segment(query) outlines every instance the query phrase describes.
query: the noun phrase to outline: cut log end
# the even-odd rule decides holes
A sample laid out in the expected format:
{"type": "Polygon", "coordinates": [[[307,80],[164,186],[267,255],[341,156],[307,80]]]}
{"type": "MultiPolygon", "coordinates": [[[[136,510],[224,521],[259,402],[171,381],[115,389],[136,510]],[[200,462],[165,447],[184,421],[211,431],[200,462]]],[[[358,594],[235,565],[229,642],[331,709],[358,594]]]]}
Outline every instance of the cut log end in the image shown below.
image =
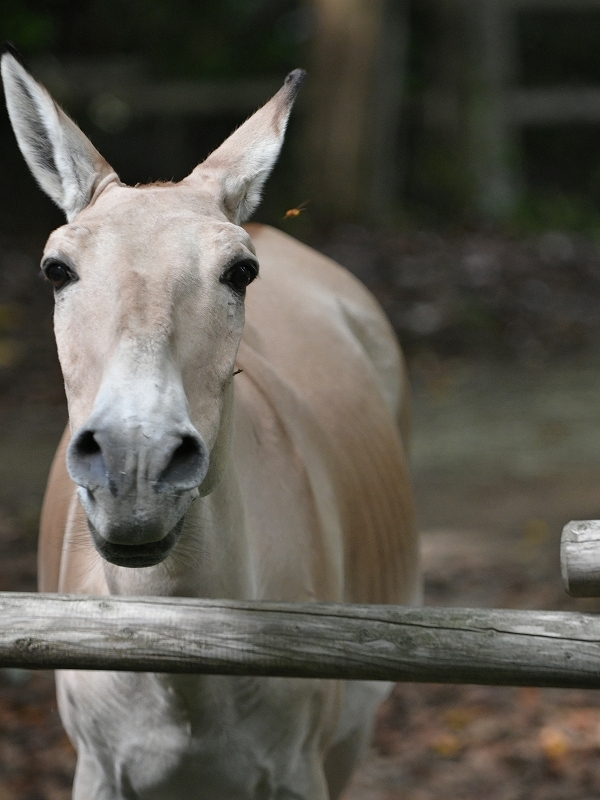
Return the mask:
{"type": "Polygon", "coordinates": [[[600,520],[570,521],[563,529],[561,541],[561,569],[565,590],[573,597],[600,597],[600,520]]]}

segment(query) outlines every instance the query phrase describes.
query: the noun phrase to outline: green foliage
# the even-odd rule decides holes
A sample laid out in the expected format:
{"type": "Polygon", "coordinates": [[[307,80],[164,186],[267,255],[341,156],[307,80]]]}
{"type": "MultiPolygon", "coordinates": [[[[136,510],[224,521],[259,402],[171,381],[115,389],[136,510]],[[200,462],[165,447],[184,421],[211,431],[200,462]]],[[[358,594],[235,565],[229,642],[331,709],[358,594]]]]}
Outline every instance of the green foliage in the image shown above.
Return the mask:
{"type": "Polygon", "coordinates": [[[163,0],[63,0],[19,2],[15,0],[0,0],[0,36],[13,41],[28,55],[50,48],[64,55],[92,57],[115,53],[130,53],[143,56],[160,75],[187,78],[227,78],[281,73],[298,65],[298,49],[305,32],[298,14],[302,12],[301,0],[163,0]]]}
{"type": "Polygon", "coordinates": [[[600,241],[600,212],[592,203],[580,194],[542,193],[529,192],[519,205],[508,225],[509,229],[518,234],[538,233],[548,230],[572,231],[585,233],[595,239],[600,241]]]}
{"type": "Polygon", "coordinates": [[[0,41],[11,41],[24,51],[36,51],[52,45],[55,37],[55,22],[51,14],[43,4],[37,4],[41,7],[36,8],[34,4],[25,4],[15,0],[0,0],[0,41]]]}
{"type": "Polygon", "coordinates": [[[496,337],[499,333],[499,323],[492,309],[473,299],[470,303],[464,303],[458,307],[453,317],[453,322],[457,327],[467,331],[470,335],[492,339],[496,337]]]}
{"type": "Polygon", "coordinates": [[[522,11],[518,14],[516,27],[520,67],[519,82],[531,86],[571,84],[575,85],[600,83],[600,15],[597,9],[580,9],[566,7],[562,9],[541,9],[522,11]]]}

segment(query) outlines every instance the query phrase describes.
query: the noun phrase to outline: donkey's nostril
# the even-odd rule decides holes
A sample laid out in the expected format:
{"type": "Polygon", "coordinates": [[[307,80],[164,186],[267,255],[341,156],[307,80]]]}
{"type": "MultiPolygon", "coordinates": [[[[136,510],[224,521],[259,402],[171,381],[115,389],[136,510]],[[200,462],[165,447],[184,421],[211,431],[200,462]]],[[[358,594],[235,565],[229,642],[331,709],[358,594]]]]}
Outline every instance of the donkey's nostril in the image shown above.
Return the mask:
{"type": "Polygon", "coordinates": [[[129,432],[129,437],[104,428],[89,425],[75,434],[67,450],[67,465],[69,473],[74,482],[90,491],[107,490],[115,497],[124,492],[131,492],[134,485],[139,491],[147,480],[157,492],[178,493],[193,489],[199,486],[206,474],[208,463],[207,450],[200,436],[192,430],[154,435],[140,434],[139,428],[129,432]]]}
{"type": "Polygon", "coordinates": [[[168,486],[173,488],[186,489],[193,488],[199,484],[204,476],[206,469],[207,458],[203,444],[199,438],[189,435],[184,435],[179,445],[174,451],[169,462],[159,477],[158,484],[160,488],[168,486]]]}
{"type": "Polygon", "coordinates": [[[106,466],[100,445],[96,439],[94,431],[85,429],[75,436],[69,446],[67,453],[67,465],[70,474],[75,483],[90,490],[107,485],[108,479],[106,466]]]}
{"type": "Polygon", "coordinates": [[[75,447],[78,453],[83,456],[90,456],[101,452],[100,446],[96,440],[93,431],[85,431],[76,439],[75,447]]]}

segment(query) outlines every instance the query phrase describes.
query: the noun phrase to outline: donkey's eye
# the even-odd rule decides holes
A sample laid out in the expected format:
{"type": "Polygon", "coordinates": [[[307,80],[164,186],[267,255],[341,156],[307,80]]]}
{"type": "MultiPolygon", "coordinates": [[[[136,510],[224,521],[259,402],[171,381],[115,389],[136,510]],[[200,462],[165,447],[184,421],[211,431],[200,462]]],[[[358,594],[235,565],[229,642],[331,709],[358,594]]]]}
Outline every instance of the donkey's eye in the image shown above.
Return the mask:
{"type": "Polygon", "coordinates": [[[228,285],[239,294],[243,295],[247,286],[255,279],[258,273],[258,264],[251,260],[244,260],[235,263],[226,269],[220,280],[228,285]]]}
{"type": "Polygon", "coordinates": [[[68,283],[75,279],[75,275],[70,269],[70,268],[57,259],[50,259],[42,265],[42,270],[44,275],[53,285],[55,289],[60,289],[68,283]]]}

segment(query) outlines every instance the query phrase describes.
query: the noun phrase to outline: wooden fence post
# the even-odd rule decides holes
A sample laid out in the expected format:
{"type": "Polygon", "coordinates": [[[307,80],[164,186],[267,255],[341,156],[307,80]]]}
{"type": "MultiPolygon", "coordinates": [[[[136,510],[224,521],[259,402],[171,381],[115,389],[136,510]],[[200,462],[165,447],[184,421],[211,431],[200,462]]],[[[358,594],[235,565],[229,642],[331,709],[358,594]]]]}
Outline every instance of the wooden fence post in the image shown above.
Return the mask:
{"type": "Polygon", "coordinates": [[[474,204],[476,213],[484,219],[500,220],[509,216],[514,211],[520,193],[515,132],[506,115],[505,96],[513,81],[516,64],[514,24],[514,12],[507,0],[468,0],[467,13],[471,43],[470,88],[467,109],[469,137],[469,160],[474,189],[474,204]]]}
{"type": "Polygon", "coordinates": [[[584,521],[571,521],[563,529],[561,541],[561,568],[564,586],[567,592],[574,597],[600,597],[600,520],[588,520],[584,521]]]}

